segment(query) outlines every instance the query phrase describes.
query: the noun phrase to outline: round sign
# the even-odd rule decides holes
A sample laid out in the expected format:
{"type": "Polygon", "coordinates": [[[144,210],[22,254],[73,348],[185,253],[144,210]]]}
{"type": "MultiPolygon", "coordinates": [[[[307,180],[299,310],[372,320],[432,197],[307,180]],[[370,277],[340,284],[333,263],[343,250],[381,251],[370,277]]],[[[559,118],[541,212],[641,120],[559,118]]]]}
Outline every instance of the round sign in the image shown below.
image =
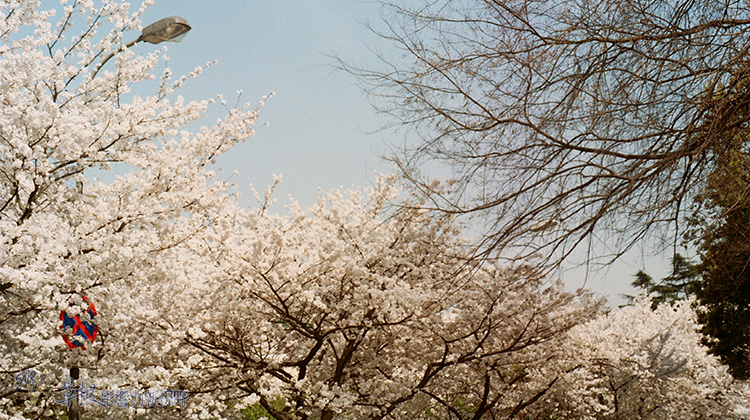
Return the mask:
{"type": "Polygon", "coordinates": [[[94,318],[96,315],[96,311],[94,305],[86,296],[82,297],[84,308],[88,303],[88,309],[81,313],[80,312],[72,317],[68,315],[68,311],[77,305],[71,302],[68,309],[61,311],[60,318],[62,322],[61,328],[63,329],[62,338],[70,349],[77,348],[86,349],[84,344],[86,341],[93,342],[97,335],[98,329],[94,322],[94,318]],[[81,317],[85,318],[82,321],[81,317]]]}

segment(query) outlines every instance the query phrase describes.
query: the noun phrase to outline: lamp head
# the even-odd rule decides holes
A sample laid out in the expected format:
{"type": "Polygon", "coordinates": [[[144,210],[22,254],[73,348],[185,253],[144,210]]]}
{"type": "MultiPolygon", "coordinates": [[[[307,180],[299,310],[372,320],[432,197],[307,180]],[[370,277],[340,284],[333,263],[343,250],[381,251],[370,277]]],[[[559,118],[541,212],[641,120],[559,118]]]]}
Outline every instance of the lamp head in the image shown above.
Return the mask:
{"type": "Polygon", "coordinates": [[[166,41],[177,42],[181,41],[191,29],[191,27],[182,17],[176,16],[166,18],[162,19],[144,28],[138,40],[156,44],[166,41]]]}

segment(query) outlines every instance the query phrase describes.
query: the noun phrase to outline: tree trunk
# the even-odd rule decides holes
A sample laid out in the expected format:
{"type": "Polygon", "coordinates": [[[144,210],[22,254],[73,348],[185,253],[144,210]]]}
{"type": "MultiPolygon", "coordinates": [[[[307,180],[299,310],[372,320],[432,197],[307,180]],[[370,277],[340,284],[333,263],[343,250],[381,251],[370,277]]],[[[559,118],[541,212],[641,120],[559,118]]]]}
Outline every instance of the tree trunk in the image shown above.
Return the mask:
{"type": "MultiPolygon", "coordinates": [[[[68,420],[80,420],[80,414],[82,409],[79,405],[77,394],[76,397],[71,400],[68,407],[68,420]]],[[[74,380],[74,381],[78,381],[79,377],[79,368],[75,365],[70,368],[70,378],[74,380]]]]}

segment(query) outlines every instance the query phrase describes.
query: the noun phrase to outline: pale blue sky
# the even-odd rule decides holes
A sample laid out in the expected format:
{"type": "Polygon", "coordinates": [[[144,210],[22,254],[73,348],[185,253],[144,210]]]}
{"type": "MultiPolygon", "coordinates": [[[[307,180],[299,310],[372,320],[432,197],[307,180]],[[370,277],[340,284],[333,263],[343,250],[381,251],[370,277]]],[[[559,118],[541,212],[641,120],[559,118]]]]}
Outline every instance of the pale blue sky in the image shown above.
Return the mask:
{"type": "MultiPolygon", "coordinates": [[[[218,64],[204,72],[200,78],[190,82],[181,93],[188,99],[206,99],[222,93],[231,104],[238,90],[243,90],[242,102],[255,103],[271,91],[277,92],[261,111],[256,136],[233,149],[217,163],[229,176],[236,169],[240,175],[231,179],[243,192],[243,204],[253,205],[247,188],[251,183],[260,191],[271,182],[274,174],[283,173],[283,182],[277,190],[279,212],[290,194],[304,206],[312,204],[319,189],[347,188],[370,185],[375,177],[374,173],[390,172],[390,165],[379,158],[388,151],[388,143],[401,143],[401,134],[377,130],[388,123],[387,117],[376,114],[363,91],[352,76],[337,69],[336,56],[360,65],[376,65],[378,61],[373,51],[383,51],[389,56],[400,55],[391,45],[374,35],[365,25],[382,26],[378,2],[362,0],[244,0],[215,1],[157,0],[144,17],[144,24],[172,15],[181,15],[194,27],[180,44],[168,44],[169,65],[177,76],[209,61],[218,60],[218,64]]],[[[585,286],[609,296],[611,303],[623,303],[618,294],[634,292],[629,286],[635,272],[643,267],[641,255],[632,254],[605,272],[600,271],[589,279],[585,286]]],[[[584,277],[582,269],[558,272],[572,288],[581,287],[584,277]]],[[[657,278],[664,274],[665,261],[655,258],[648,265],[649,272],[657,278]]],[[[136,46],[138,53],[145,53],[158,46],[143,44],[136,46]]],[[[214,107],[211,118],[221,117],[221,108],[214,107]]]]}
{"type": "MultiPolygon", "coordinates": [[[[368,185],[374,178],[373,172],[390,172],[390,166],[378,158],[386,149],[383,133],[374,133],[387,122],[376,114],[354,78],[338,69],[334,55],[360,63],[374,60],[369,48],[380,41],[364,25],[379,20],[379,5],[372,2],[353,0],[267,0],[197,1],[157,0],[144,17],[144,25],[170,15],[181,15],[194,27],[180,44],[168,44],[169,65],[177,76],[213,60],[219,60],[216,65],[206,70],[200,78],[187,84],[182,93],[188,99],[209,98],[221,93],[232,104],[238,90],[243,90],[242,101],[254,103],[273,90],[276,94],[261,111],[255,137],[234,149],[217,163],[231,173],[234,169],[241,175],[231,180],[244,190],[251,182],[259,191],[272,181],[272,174],[283,173],[283,182],[276,192],[281,206],[290,194],[304,206],[312,204],[319,189],[368,185]]],[[[157,47],[144,44],[138,46],[140,52],[157,47]]],[[[221,117],[221,108],[215,107],[213,117],[221,117]]],[[[251,204],[249,194],[244,194],[244,203],[251,204]]]]}

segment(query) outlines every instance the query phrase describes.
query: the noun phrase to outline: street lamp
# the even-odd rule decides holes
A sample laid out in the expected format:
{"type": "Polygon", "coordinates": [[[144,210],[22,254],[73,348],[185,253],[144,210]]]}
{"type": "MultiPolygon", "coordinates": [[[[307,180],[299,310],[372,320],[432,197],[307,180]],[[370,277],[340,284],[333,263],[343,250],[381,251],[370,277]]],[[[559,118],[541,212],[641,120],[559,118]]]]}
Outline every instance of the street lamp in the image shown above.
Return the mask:
{"type": "MultiPolygon", "coordinates": [[[[91,77],[94,78],[98,72],[117,52],[131,47],[140,41],[144,41],[153,44],[158,44],[165,41],[178,42],[182,40],[191,29],[191,26],[186,22],[184,18],[177,16],[165,18],[143,28],[141,35],[136,39],[114,52],[109,53],[96,67],[91,77]]],[[[79,420],[82,409],[78,403],[77,397],[68,408],[68,419],[73,420],[79,420]]],[[[70,368],[70,376],[71,380],[79,380],[79,368],[75,360],[70,368]]],[[[0,283],[0,293],[11,286],[13,283],[0,283]]],[[[65,318],[61,313],[61,319],[65,318]]],[[[68,343],[71,348],[75,347],[68,343]]],[[[82,183],[80,187],[82,194],[82,183]]]]}
{"type": "Polygon", "coordinates": [[[191,29],[191,26],[182,17],[176,16],[162,19],[144,28],[139,38],[125,47],[131,46],[139,41],[145,41],[153,44],[157,44],[165,41],[178,42],[182,40],[191,29]]]}
{"type": "MultiPolygon", "coordinates": [[[[118,51],[129,48],[139,42],[144,41],[153,44],[158,44],[165,41],[178,42],[182,40],[192,28],[183,17],[173,16],[162,19],[143,28],[141,35],[136,39],[127,44],[118,51]]],[[[98,72],[117,52],[111,52],[99,63],[93,73],[91,78],[95,77],[98,72]]]]}

